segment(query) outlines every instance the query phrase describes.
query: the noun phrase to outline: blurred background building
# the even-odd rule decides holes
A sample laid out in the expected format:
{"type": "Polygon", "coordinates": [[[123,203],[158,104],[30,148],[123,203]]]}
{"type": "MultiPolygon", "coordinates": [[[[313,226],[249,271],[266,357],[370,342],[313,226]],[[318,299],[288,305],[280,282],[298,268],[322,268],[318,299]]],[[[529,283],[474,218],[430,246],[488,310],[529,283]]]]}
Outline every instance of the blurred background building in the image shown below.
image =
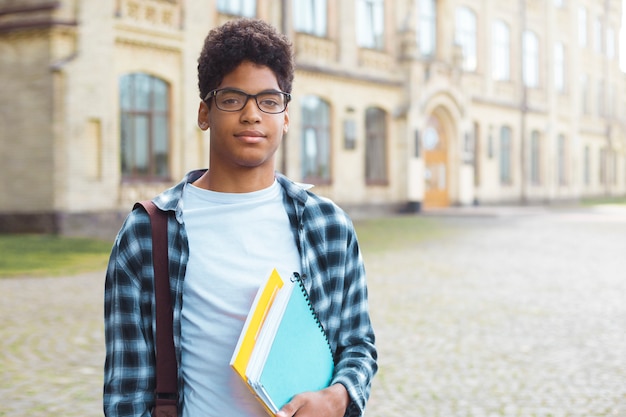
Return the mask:
{"type": "Polygon", "coordinates": [[[316,192],[334,199],[350,212],[419,210],[452,205],[495,204],[552,204],[589,197],[626,195],[626,78],[619,66],[619,34],[621,23],[621,0],[77,0],[0,0],[0,230],[112,236],[135,201],[149,198],[178,181],[187,171],[208,165],[208,136],[195,125],[199,100],[196,73],[197,58],[209,28],[243,16],[264,18],[289,36],[295,45],[297,67],[290,113],[290,130],[281,148],[277,168],[295,180],[316,184],[316,192]]]}

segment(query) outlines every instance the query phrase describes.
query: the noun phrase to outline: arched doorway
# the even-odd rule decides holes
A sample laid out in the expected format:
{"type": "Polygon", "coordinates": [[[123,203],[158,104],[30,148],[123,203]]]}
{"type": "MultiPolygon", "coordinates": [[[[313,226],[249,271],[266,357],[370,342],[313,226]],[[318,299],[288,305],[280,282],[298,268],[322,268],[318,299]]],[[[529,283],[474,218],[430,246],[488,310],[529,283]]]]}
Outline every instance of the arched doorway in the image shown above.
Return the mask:
{"type": "Polygon", "coordinates": [[[447,139],[440,123],[437,118],[430,118],[422,136],[422,143],[424,163],[424,181],[425,183],[423,204],[424,208],[445,207],[449,206],[449,183],[447,139]]]}

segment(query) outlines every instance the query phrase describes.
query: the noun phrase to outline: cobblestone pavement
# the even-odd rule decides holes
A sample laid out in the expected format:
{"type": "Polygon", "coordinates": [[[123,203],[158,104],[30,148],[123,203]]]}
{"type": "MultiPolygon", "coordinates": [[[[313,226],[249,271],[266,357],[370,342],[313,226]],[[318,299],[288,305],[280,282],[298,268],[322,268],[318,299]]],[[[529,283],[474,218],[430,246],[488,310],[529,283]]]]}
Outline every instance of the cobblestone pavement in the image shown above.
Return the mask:
{"type": "MultiPolygon", "coordinates": [[[[626,208],[609,208],[559,211],[538,208],[470,209],[435,214],[451,233],[390,253],[366,256],[369,279],[371,307],[380,353],[380,371],[375,379],[367,417],[573,417],[626,416],[626,208]]],[[[100,416],[103,351],[102,316],[103,271],[68,278],[0,279],[0,416],[23,417],[53,416],[76,417],[100,416]]]]}
{"type": "Polygon", "coordinates": [[[442,239],[392,253],[369,263],[371,308],[380,348],[380,372],[376,379],[367,412],[369,417],[573,417],[626,416],[626,208],[557,212],[529,208],[507,209],[491,216],[489,210],[471,218],[450,218],[447,224],[459,227],[459,232],[442,239]]]}

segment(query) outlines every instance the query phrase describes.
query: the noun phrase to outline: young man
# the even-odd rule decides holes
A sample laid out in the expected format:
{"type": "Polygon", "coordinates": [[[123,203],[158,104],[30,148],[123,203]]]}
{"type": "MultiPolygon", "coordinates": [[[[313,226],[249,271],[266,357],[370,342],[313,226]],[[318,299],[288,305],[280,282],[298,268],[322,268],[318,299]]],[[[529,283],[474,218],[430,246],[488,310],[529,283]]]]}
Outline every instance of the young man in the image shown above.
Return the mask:
{"type": "MultiPolygon", "coordinates": [[[[351,220],[335,205],[275,172],[275,154],[289,125],[288,107],[294,71],[293,55],[289,41],[268,24],[258,20],[243,19],[228,23],[209,32],[198,62],[200,98],[198,126],[210,132],[210,169],[189,172],[182,182],[152,200],[168,214],[170,284],[173,295],[174,340],[179,370],[179,417],[266,417],[265,410],[228,365],[254,296],[275,266],[284,278],[299,272],[334,352],[335,371],[329,388],[297,395],[279,412],[278,417],[324,417],[361,416],[368,398],[371,381],[377,369],[377,355],[368,309],[364,267],[351,220]]],[[[137,209],[128,216],[115,241],[106,276],[105,301],[106,356],[104,390],[104,407],[106,416],[149,416],[154,403],[154,304],[150,224],[146,212],[137,209]]]]}

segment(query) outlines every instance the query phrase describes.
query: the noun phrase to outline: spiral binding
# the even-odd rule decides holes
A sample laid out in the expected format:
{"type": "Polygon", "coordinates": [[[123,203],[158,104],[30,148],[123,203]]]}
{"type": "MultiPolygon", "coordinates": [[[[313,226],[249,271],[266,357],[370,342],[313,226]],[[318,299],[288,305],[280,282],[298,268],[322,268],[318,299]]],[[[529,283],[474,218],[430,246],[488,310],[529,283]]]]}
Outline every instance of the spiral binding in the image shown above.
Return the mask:
{"type": "Polygon", "coordinates": [[[307,291],[304,285],[303,281],[306,277],[305,273],[301,276],[298,272],[294,272],[291,278],[291,282],[297,282],[300,289],[303,294],[307,304],[314,318],[316,323],[323,335],[332,357],[334,362],[335,360],[333,351],[324,328],[314,307],[312,304],[307,291]]]}

